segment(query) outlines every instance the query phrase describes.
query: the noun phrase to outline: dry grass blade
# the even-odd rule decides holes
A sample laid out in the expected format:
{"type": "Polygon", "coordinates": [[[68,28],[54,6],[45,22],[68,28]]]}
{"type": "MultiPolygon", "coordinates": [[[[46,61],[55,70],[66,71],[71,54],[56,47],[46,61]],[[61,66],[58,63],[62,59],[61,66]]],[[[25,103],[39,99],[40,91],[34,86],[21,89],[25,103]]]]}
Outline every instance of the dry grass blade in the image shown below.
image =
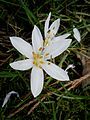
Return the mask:
{"type": "Polygon", "coordinates": [[[72,86],[67,89],[69,90],[74,89],[80,85],[83,81],[90,77],[90,71],[89,73],[80,78],[75,80],[70,83],[71,85],[72,86]]]}
{"type": "Polygon", "coordinates": [[[30,101],[29,102],[25,104],[14,112],[9,115],[8,118],[11,118],[12,117],[21,111],[25,108],[29,106],[31,104],[37,101],[36,100],[35,98],[34,100],[30,101]]]}
{"type": "Polygon", "coordinates": [[[33,111],[40,103],[41,102],[47,97],[44,96],[41,100],[34,105],[28,112],[28,115],[33,112],[33,111]]]}

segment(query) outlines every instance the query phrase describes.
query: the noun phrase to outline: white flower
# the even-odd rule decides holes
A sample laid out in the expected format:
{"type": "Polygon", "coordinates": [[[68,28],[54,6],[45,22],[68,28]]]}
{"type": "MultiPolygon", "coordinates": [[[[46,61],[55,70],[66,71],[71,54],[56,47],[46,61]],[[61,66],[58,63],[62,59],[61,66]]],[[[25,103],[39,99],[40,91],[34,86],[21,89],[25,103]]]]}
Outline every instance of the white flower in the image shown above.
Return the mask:
{"type": "Polygon", "coordinates": [[[79,42],[81,41],[81,38],[79,30],[76,28],[73,29],[74,34],[74,38],[79,42]]]}
{"type": "Polygon", "coordinates": [[[52,55],[53,57],[54,58],[61,53],[62,53],[62,51],[66,50],[68,45],[68,42],[60,42],[62,43],[58,45],[57,43],[51,44],[53,45],[47,46],[45,49],[43,46],[44,43],[43,38],[39,29],[37,26],[34,26],[34,28],[32,32],[32,46],[28,43],[23,40],[22,38],[18,37],[10,37],[11,42],[14,47],[23,55],[27,57],[26,58],[25,60],[16,61],[12,63],[10,63],[10,65],[13,69],[20,70],[27,70],[31,68],[32,68],[31,75],[31,81],[30,79],[31,85],[31,90],[34,97],[38,96],[41,92],[43,88],[44,80],[44,75],[43,70],[49,75],[53,78],[59,80],[63,81],[67,80],[68,82],[69,78],[67,72],[62,69],[56,65],[48,61],[51,57],[52,55]]]}
{"type": "Polygon", "coordinates": [[[70,66],[69,64],[65,70],[66,71],[71,68],[72,68],[72,69],[76,67],[72,64],[70,64],[70,66]]]}
{"type": "MultiPolygon", "coordinates": [[[[63,43],[64,39],[65,41],[67,37],[70,36],[70,35],[71,34],[67,33],[63,35],[59,35],[61,36],[55,37],[55,36],[58,31],[60,24],[60,19],[55,20],[50,26],[49,28],[49,23],[51,15],[51,12],[50,12],[45,22],[44,32],[45,36],[45,46],[49,45],[53,42],[56,42],[57,41],[58,43],[59,39],[61,44],[61,40],[63,43]]],[[[65,42],[69,42],[69,43],[72,41],[69,39],[65,42]]],[[[69,44],[69,45],[70,45],[71,44],[69,44]]]]}
{"type": "Polygon", "coordinates": [[[19,96],[20,95],[16,92],[14,91],[10,91],[12,92],[9,92],[6,96],[2,105],[2,108],[5,106],[10,98],[10,97],[12,94],[16,94],[18,98],[19,96]]]}

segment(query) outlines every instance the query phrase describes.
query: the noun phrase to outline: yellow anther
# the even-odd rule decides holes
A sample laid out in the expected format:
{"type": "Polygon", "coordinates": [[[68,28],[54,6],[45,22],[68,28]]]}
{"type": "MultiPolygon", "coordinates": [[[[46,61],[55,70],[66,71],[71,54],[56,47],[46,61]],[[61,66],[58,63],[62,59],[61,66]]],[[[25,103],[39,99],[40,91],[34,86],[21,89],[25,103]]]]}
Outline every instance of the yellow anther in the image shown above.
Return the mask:
{"type": "Polygon", "coordinates": [[[48,65],[50,65],[50,62],[48,62],[48,65]]]}
{"type": "Polygon", "coordinates": [[[46,53],[45,56],[47,57],[49,54],[50,53],[46,53]]]}
{"type": "Polygon", "coordinates": [[[40,61],[41,64],[44,64],[44,61],[40,61]]]}
{"type": "Polygon", "coordinates": [[[42,63],[43,64],[44,64],[43,57],[39,54],[37,54],[33,52],[33,60],[34,58],[33,64],[37,66],[38,67],[40,67],[42,63]]]}
{"type": "Polygon", "coordinates": [[[40,46],[39,51],[42,51],[44,49],[41,47],[40,46]]]}
{"type": "Polygon", "coordinates": [[[48,46],[49,44],[49,38],[45,39],[45,41],[44,46],[48,46]]]}

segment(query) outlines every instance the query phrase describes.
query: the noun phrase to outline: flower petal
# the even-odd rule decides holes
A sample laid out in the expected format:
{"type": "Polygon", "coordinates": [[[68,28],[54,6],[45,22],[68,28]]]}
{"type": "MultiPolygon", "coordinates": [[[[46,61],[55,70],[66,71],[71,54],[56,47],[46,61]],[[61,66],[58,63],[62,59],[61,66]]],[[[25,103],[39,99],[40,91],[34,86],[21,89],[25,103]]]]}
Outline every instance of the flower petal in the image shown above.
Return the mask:
{"type": "Polygon", "coordinates": [[[22,71],[30,69],[33,65],[33,60],[31,59],[25,59],[27,60],[22,60],[11,63],[10,64],[11,67],[16,70],[21,70],[22,71]]]}
{"type": "Polygon", "coordinates": [[[43,38],[41,33],[38,27],[35,25],[33,30],[32,33],[32,43],[34,51],[35,52],[37,53],[39,50],[39,49],[43,47],[43,38]]]}
{"type": "Polygon", "coordinates": [[[65,71],[56,65],[50,62],[46,62],[46,64],[43,64],[42,67],[46,72],[46,73],[52,77],[52,78],[63,81],[68,81],[69,79],[69,77],[66,71],[65,71]]]}
{"type": "Polygon", "coordinates": [[[60,19],[58,19],[54,21],[51,25],[47,33],[48,35],[47,34],[48,38],[50,36],[51,39],[55,36],[59,28],[60,24],[60,19]]]}
{"type": "Polygon", "coordinates": [[[5,106],[10,98],[10,97],[12,94],[16,94],[18,98],[19,96],[19,94],[17,92],[13,91],[12,91],[7,94],[6,95],[6,96],[2,105],[2,108],[5,106]]]}
{"type": "MultiPolygon", "coordinates": [[[[56,39],[57,42],[54,42],[50,45],[45,48],[44,53],[45,54],[49,53],[49,57],[48,55],[47,59],[50,59],[50,55],[53,59],[54,58],[58,56],[62,53],[69,47],[72,40],[70,39],[59,39],[61,40],[56,39]]],[[[55,38],[56,38],[56,37],[55,36],[55,38]]]]}
{"type": "Polygon", "coordinates": [[[32,68],[31,75],[31,90],[34,97],[37,97],[41,92],[43,88],[44,81],[44,77],[43,70],[41,68],[33,66],[35,67],[32,68]]]}
{"type": "Polygon", "coordinates": [[[67,33],[62,35],[61,35],[57,37],[54,37],[52,40],[52,42],[55,42],[60,40],[65,39],[71,35],[72,34],[67,33]]]}
{"type": "Polygon", "coordinates": [[[70,33],[67,33],[60,36],[62,39],[65,39],[71,35],[70,33]]]}
{"type": "Polygon", "coordinates": [[[45,36],[46,39],[46,35],[48,31],[49,27],[49,23],[51,15],[51,12],[50,12],[47,19],[46,18],[44,30],[45,36]]]}
{"type": "Polygon", "coordinates": [[[74,38],[79,42],[81,41],[81,38],[79,30],[76,28],[73,29],[74,34],[74,38]]]}
{"type": "Polygon", "coordinates": [[[19,37],[10,37],[10,40],[13,46],[22,54],[28,58],[31,58],[32,56],[32,46],[21,38],[19,37]]]}
{"type": "Polygon", "coordinates": [[[72,68],[72,69],[76,67],[72,64],[69,64],[65,70],[66,71],[71,68],[72,68]]]}
{"type": "Polygon", "coordinates": [[[52,43],[57,42],[59,42],[60,40],[60,42],[69,38],[66,38],[71,34],[67,33],[62,35],[61,35],[57,37],[55,37],[52,39],[52,43]]]}

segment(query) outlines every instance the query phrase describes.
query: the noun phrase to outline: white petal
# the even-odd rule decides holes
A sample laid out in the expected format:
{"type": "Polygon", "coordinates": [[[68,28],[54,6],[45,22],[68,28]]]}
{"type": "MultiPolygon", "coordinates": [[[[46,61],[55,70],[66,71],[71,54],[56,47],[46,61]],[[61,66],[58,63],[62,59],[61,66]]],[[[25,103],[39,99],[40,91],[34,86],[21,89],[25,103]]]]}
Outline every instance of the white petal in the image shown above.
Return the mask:
{"type": "Polygon", "coordinates": [[[71,68],[72,68],[72,69],[76,67],[72,64],[70,64],[70,66],[69,64],[65,70],[66,71],[71,68]]]}
{"type": "Polygon", "coordinates": [[[65,71],[56,65],[50,62],[46,62],[48,63],[42,65],[42,67],[46,72],[46,73],[52,77],[52,78],[63,81],[68,81],[69,79],[69,77],[66,71],[65,71]]]}
{"type": "MultiPolygon", "coordinates": [[[[58,19],[54,21],[51,25],[49,29],[49,30],[51,33],[52,38],[55,36],[59,28],[60,24],[60,19],[58,19]]],[[[49,33],[48,32],[48,34],[49,34],[49,33]]]]}
{"type": "Polygon", "coordinates": [[[21,70],[22,71],[30,69],[33,65],[33,60],[31,59],[25,59],[27,60],[22,60],[11,63],[10,64],[11,67],[16,70],[21,70]]]}
{"type": "Polygon", "coordinates": [[[43,70],[41,68],[37,67],[34,66],[31,72],[31,90],[34,97],[37,97],[41,92],[43,88],[44,81],[44,77],[43,70]]]}
{"type": "Polygon", "coordinates": [[[58,42],[54,42],[50,45],[45,48],[44,53],[44,54],[49,53],[49,55],[48,59],[49,59],[51,55],[52,58],[54,58],[58,56],[62,53],[69,47],[72,40],[70,39],[61,39],[57,41],[57,39],[55,40],[58,42]]]}
{"type": "Polygon", "coordinates": [[[47,19],[46,18],[44,30],[45,34],[45,39],[46,37],[46,35],[49,28],[49,23],[51,15],[51,12],[50,12],[47,19]]]}
{"type": "Polygon", "coordinates": [[[71,35],[72,34],[67,33],[62,35],[61,35],[57,37],[54,37],[54,39],[52,39],[52,42],[54,42],[58,41],[62,39],[65,39],[71,35]]]}
{"type": "Polygon", "coordinates": [[[61,39],[65,39],[71,35],[70,33],[66,33],[66,34],[61,35],[57,37],[56,36],[54,40],[53,38],[53,42],[56,41],[57,41],[61,39]]]}
{"type": "Polygon", "coordinates": [[[37,53],[39,50],[39,49],[43,47],[43,38],[41,33],[38,27],[35,25],[33,30],[32,33],[32,43],[34,51],[35,52],[37,53]]]}
{"type": "Polygon", "coordinates": [[[65,39],[71,35],[70,33],[65,33],[67,34],[64,34],[60,36],[62,38],[60,39],[65,39]]]}
{"type": "Polygon", "coordinates": [[[79,42],[81,41],[81,38],[79,30],[76,28],[73,29],[75,39],[79,42]]]}
{"type": "Polygon", "coordinates": [[[6,96],[2,105],[3,108],[7,103],[10,98],[10,97],[12,94],[16,94],[18,98],[19,96],[20,95],[16,92],[14,91],[10,91],[12,92],[9,92],[6,96]]]}
{"type": "Polygon", "coordinates": [[[14,47],[22,54],[28,58],[31,58],[32,56],[32,46],[21,38],[19,37],[10,37],[11,42],[14,47]]]}

